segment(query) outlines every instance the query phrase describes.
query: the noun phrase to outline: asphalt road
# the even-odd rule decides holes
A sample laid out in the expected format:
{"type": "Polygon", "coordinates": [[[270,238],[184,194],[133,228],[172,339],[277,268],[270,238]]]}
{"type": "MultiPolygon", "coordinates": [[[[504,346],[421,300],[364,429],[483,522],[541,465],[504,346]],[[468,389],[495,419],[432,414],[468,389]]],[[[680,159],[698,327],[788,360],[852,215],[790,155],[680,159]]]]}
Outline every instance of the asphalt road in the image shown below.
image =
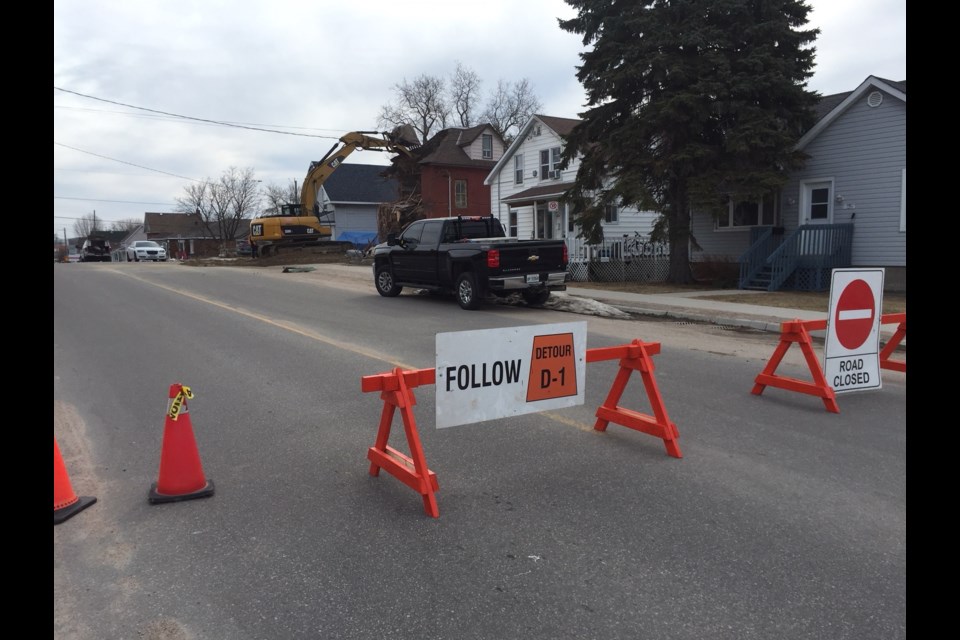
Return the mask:
{"type": "MultiPolygon", "coordinates": [[[[107,263],[54,266],[54,432],[76,493],[99,501],[54,529],[54,638],[217,639],[338,638],[497,639],[903,638],[906,633],[906,378],[884,370],[882,390],[841,395],[840,414],[828,413],[817,398],[769,387],[760,397],[750,394],[754,379],[772,354],[777,336],[680,323],[606,318],[504,305],[464,312],[449,298],[409,294],[381,299],[366,279],[333,280],[315,272],[107,263]],[[360,391],[360,377],[393,369],[433,367],[436,333],[588,320],[588,348],[624,344],[635,338],[662,344],[654,373],[667,410],[679,429],[683,459],[667,457],[661,440],[613,424],[604,434],[592,430],[595,409],[603,402],[616,372],[616,362],[589,363],[585,406],[436,430],[432,388],[418,387],[415,411],[428,465],[439,476],[439,519],[426,516],[419,495],[386,473],[370,477],[365,451],[373,444],[382,404],[377,394],[360,391]],[[178,381],[194,389],[189,411],[206,475],[217,487],[212,498],[150,505],[147,492],[157,477],[169,385],[178,381]]],[[[802,357],[790,353],[777,373],[805,378],[802,357]]],[[[645,411],[642,385],[635,379],[621,404],[645,411]]],[[[405,450],[398,416],[389,444],[405,450]]]]}

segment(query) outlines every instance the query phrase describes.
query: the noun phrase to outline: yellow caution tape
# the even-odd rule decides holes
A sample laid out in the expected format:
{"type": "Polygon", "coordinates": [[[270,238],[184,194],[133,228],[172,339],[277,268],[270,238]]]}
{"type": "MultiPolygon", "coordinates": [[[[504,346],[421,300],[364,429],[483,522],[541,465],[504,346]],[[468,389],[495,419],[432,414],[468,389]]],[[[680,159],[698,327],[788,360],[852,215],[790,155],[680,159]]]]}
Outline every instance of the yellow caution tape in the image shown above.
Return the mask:
{"type": "Polygon", "coordinates": [[[168,416],[171,420],[176,421],[182,409],[184,400],[193,398],[193,394],[190,388],[182,384],[177,394],[172,400],[168,416]]]}

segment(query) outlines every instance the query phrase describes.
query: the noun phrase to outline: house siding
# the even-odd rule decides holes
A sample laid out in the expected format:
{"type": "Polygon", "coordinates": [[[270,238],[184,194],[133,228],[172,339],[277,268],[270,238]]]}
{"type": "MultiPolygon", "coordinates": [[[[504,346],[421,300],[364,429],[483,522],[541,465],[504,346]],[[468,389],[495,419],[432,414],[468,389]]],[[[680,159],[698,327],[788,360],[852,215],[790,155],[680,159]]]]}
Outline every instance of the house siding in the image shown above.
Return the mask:
{"type": "Polygon", "coordinates": [[[485,215],[490,207],[490,189],[483,183],[488,171],[484,168],[424,166],[420,175],[423,209],[426,217],[432,218],[461,215],[485,215]],[[457,208],[455,197],[455,184],[457,180],[467,180],[467,208],[457,208]]]}
{"type": "MultiPolygon", "coordinates": [[[[511,205],[503,201],[523,191],[536,187],[546,187],[574,182],[579,166],[579,161],[575,159],[567,169],[563,170],[559,179],[553,179],[541,175],[540,152],[557,147],[563,148],[563,139],[548,126],[535,119],[526,126],[509,151],[510,155],[500,169],[488,177],[490,184],[490,213],[499,218],[504,228],[508,229],[511,205]],[[514,159],[520,153],[523,157],[523,184],[515,184],[514,179],[515,168],[514,159]],[[539,126],[539,136],[535,133],[539,126]]],[[[623,207],[619,213],[619,222],[614,224],[603,224],[605,239],[614,239],[633,234],[649,235],[657,215],[655,212],[639,212],[635,208],[623,207]]],[[[513,207],[518,217],[517,236],[523,239],[534,238],[534,207],[530,205],[513,207]]],[[[579,232],[578,228],[571,233],[568,229],[568,207],[562,204],[561,209],[562,216],[558,238],[576,237],[579,232]]],[[[541,202],[558,199],[552,196],[537,199],[541,202]]]]}
{"type": "Polygon", "coordinates": [[[479,160],[498,160],[503,154],[505,150],[505,146],[503,142],[491,127],[483,131],[473,142],[464,148],[465,153],[470,159],[479,160]],[[483,158],[483,149],[482,134],[490,134],[492,137],[492,156],[489,158],[483,158]]]}
{"type": "MultiPolygon", "coordinates": [[[[855,100],[803,148],[809,157],[805,167],[792,175],[780,193],[779,223],[789,233],[800,225],[801,186],[806,182],[822,181],[831,183],[831,222],[836,223],[853,223],[852,267],[891,267],[889,277],[905,286],[906,248],[906,232],[901,229],[903,174],[906,168],[906,103],[899,97],[869,85],[855,100]],[[879,106],[871,107],[867,104],[868,96],[875,90],[881,91],[883,99],[879,106]],[[836,196],[843,196],[843,203],[836,202],[836,196]]],[[[701,250],[691,250],[692,260],[738,259],[749,247],[749,228],[717,230],[710,214],[696,213],[692,220],[692,232],[701,250]]]]}
{"type": "Polygon", "coordinates": [[[333,202],[335,208],[333,229],[334,233],[333,239],[338,239],[341,234],[352,231],[377,232],[377,215],[378,203],[341,203],[333,202]]]}
{"type": "MultiPolygon", "coordinates": [[[[804,149],[811,157],[803,171],[797,173],[784,190],[785,196],[798,199],[800,181],[825,177],[833,179],[833,197],[843,196],[843,204],[834,202],[833,223],[854,223],[852,266],[877,266],[906,267],[906,233],[900,229],[902,174],[906,166],[906,103],[886,93],[882,102],[878,107],[868,107],[867,98],[872,91],[867,91],[843,114],[804,149]]],[[[790,223],[794,229],[797,224],[798,210],[793,206],[790,223]]]]}

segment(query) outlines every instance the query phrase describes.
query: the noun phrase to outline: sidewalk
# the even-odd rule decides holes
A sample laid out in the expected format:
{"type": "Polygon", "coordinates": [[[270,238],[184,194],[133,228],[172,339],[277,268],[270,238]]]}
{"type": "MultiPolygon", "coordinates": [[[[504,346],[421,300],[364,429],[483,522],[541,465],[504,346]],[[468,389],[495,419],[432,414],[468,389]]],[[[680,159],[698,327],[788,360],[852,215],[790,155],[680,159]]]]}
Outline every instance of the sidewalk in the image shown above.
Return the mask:
{"type": "Polygon", "coordinates": [[[745,302],[741,303],[702,299],[707,296],[743,294],[745,300],[762,298],[762,294],[737,290],[717,290],[662,294],[639,294],[590,288],[579,286],[568,286],[566,294],[593,299],[632,313],[706,322],[731,326],[736,326],[779,333],[781,322],[796,320],[826,320],[827,313],[804,310],[764,306],[745,302]]]}
{"type": "MultiPolygon", "coordinates": [[[[805,310],[766,306],[745,301],[762,301],[762,293],[739,290],[716,290],[661,294],[642,294],[596,289],[579,286],[567,286],[567,295],[592,299],[613,306],[629,313],[711,323],[719,325],[748,328],[780,334],[781,323],[796,320],[828,320],[828,313],[805,310]],[[717,295],[743,295],[745,303],[710,300],[702,298],[717,295]]],[[[880,324],[881,340],[888,340],[897,330],[897,324],[880,324]]],[[[825,330],[810,331],[811,337],[825,339],[825,330]]],[[[900,341],[900,348],[906,348],[906,337],[900,341]]]]}
{"type": "MultiPolygon", "coordinates": [[[[744,299],[754,301],[762,300],[763,294],[752,291],[734,290],[711,290],[663,294],[639,294],[568,285],[565,295],[595,300],[633,314],[662,317],[716,324],[726,326],[747,328],[779,334],[782,322],[797,320],[827,320],[828,313],[804,310],[765,306],[751,302],[738,303],[703,299],[705,297],[719,295],[743,295],[744,299]]],[[[370,265],[317,264],[318,271],[334,272],[342,276],[371,281],[372,277],[370,265]]],[[[881,339],[887,339],[898,329],[895,324],[881,324],[881,339]]],[[[821,339],[825,337],[825,331],[813,331],[810,336],[821,339]]],[[[904,349],[907,342],[905,337],[899,345],[904,349]]]]}

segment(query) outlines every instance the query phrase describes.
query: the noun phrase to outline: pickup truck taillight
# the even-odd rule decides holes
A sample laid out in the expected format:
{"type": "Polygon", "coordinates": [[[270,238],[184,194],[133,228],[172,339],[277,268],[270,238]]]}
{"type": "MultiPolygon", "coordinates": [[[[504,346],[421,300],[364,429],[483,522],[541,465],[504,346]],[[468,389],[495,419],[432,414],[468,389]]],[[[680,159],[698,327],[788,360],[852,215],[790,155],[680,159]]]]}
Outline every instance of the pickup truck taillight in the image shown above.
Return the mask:
{"type": "Polygon", "coordinates": [[[562,255],[562,260],[565,265],[569,262],[568,257],[568,248],[566,243],[564,241],[562,255]]]}
{"type": "Polygon", "coordinates": [[[487,267],[490,268],[495,269],[500,267],[500,251],[496,249],[492,249],[487,251],[486,259],[487,267]]]}

